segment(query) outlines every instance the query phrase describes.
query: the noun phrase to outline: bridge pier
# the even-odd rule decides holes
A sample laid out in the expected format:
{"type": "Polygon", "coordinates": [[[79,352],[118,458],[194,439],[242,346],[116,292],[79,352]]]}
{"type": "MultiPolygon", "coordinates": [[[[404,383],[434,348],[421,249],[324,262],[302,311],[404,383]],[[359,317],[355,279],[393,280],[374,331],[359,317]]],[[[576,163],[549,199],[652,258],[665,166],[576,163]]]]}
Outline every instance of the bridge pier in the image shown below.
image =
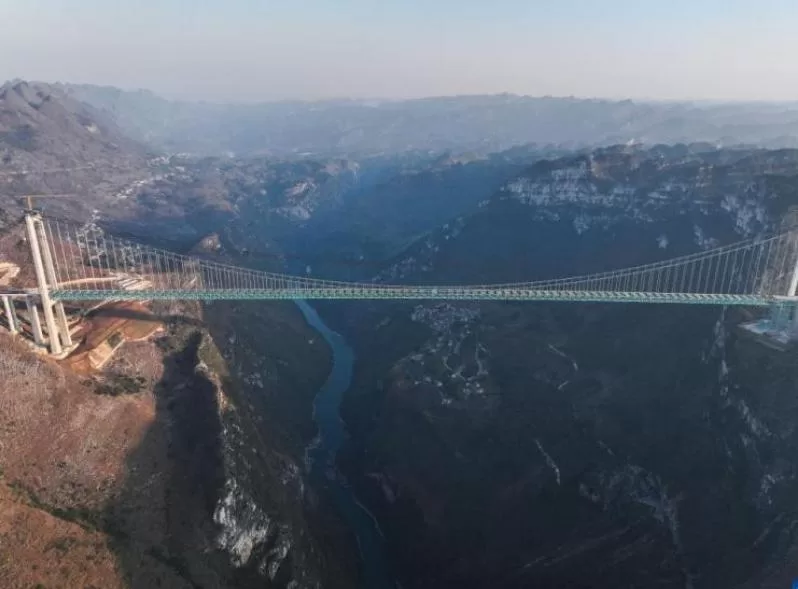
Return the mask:
{"type": "Polygon", "coordinates": [[[764,332],[783,343],[789,341],[798,342],[798,302],[786,301],[773,302],[769,307],[767,318],[763,321],[752,323],[747,325],[751,326],[757,323],[764,329],[764,332]]]}
{"type": "Polygon", "coordinates": [[[2,296],[4,311],[6,316],[9,328],[10,333],[17,334],[19,330],[15,307],[9,296],[2,296]]]}
{"type": "Polygon", "coordinates": [[[40,346],[44,346],[46,342],[44,336],[36,302],[34,297],[29,296],[25,298],[32,333],[35,343],[40,346]]]}

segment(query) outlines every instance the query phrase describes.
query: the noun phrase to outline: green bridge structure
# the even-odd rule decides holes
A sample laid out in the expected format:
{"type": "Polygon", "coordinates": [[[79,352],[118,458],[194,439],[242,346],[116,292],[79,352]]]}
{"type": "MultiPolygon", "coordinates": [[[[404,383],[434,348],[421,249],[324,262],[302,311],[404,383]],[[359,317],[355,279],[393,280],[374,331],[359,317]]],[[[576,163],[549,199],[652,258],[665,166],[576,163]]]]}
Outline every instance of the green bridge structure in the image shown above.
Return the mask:
{"type": "Polygon", "coordinates": [[[798,230],[792,228],[774,234],[663,261],[593,274],[502,284],[453,285],[414,285],[335,281],[256,270],[219,263],[196,256],[186,256],[111,235],[93,223],[81,224],[44,217],[38,210],[29,210],[24,218],[36,276],[36,287],[0,292],[10,326],[15,322],[9,300],[20,296],[42,307],[48,335],[40,334],[42,341],[47,340],[51,352],[56,355],[72,346],[63,301],[226,300],[398,300],[535,301],[711,305],[771,307],[771,319],[779,330],[798,328],[798,230]]]}

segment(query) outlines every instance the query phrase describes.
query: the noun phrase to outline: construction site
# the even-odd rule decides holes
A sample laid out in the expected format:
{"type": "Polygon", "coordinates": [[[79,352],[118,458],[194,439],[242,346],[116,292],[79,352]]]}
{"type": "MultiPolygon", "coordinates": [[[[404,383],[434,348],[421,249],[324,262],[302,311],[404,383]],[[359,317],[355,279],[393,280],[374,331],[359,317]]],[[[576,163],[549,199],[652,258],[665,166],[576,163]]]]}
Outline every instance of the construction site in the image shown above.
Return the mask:
{"type": "MultiPolygon", "coordinates": [[[[67,364],[80,373],[86,374],[101,370],[125,342],[144,340],[150,337],[160,329],[160,323],[151,312],[147,301],[122,301],[108,300],[93,302],[73,302],[67,303],[47,301],[32,288],[38,281],[36,265],[32,259],[29,227],[20,226],[0,237],[0,287],[2,303],[0,326],[21,342],[37,353],[48,355],[67,364]]],[[[148,288],[146,280],[118,273],[108,278],[124,289],[137,290],[148,288]]]]}

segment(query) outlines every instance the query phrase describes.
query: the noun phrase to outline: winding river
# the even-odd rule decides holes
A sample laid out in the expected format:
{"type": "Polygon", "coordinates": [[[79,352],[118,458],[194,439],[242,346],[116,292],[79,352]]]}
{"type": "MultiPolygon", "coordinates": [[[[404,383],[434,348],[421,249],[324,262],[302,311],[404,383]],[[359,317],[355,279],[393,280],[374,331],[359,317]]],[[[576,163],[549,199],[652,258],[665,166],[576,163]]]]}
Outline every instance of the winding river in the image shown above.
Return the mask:
{"type": "Polygon", "coordinates": [[[340,406],[344,392],[350,387],[355,354],[341,335],[331,330],[323,321],[313,307],[304,301],[296,301],[298,306],[308,323],[322,335],[332,349],[333,361],[330,375],[316,396],[314,404],[314,419],[319,431],[319,439],[307,451],[311,481],[320,488],[325,488],[342,518],[356,537],[362,561],[361,589],[394,589],[398,586],[389,573],[383,552],[383,537],[374,516],[357,500],[352,489],[335,467],[335,457],[345,438],[344,424],[340,416],[340,406]]]}

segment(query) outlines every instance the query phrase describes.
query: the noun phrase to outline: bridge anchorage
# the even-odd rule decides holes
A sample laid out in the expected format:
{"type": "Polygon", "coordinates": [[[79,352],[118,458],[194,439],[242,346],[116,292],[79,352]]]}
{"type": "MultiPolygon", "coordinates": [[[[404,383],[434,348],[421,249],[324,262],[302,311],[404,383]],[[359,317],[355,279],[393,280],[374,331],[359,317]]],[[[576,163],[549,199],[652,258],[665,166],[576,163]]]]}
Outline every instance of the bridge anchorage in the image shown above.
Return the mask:
{"type": "Polygon", "coordinates": [[[753,331],[787,341],[798,338],[798,230],[792,229],[764,238],[758,238],[650,264],[585,275],[517,283],[478,285],[395,285],[333,281],[246,269],[165,251],[111,235],[94,224],[79,224],[46,217],[32,208],[26,212],[25,223],[37,285],[28,289],[0,290],[6,322],[12,332],[19,331],[20,324],[15,302],[24,301],[34,341],[56,355],[65,355],[74,345],[63,301],[228,300],[275,300],[322,299],[540,301],[687,304],[770,307],[770,315],[748,326],[753,331]],[[45,331],[39,318],[39,306],[43,310],[45,331]]]}

